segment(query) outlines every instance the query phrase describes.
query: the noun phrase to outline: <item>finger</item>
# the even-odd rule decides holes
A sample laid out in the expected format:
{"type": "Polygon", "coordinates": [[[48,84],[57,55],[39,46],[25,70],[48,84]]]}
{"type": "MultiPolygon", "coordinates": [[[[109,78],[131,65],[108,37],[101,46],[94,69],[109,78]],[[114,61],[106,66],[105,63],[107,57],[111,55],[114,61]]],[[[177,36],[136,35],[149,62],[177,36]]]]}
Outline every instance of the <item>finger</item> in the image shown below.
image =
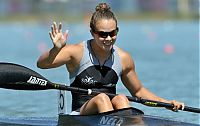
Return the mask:
{"type": "Polygon", "coordinates": [[[178,106],[176,104],[174,108],[172,109],[177,110],[178,110],[178,106]]]}
{"type": "Polygon", "coordinates": [[[51,27],[51,31],[52,37],[55,37],[54,28],[53,24],[51,27]]]}
{"type": "Polygon", "coordinates": [[[184,110],[185,106],[184,103],[181,103],[181,110],[184,110]]]}
{"type": "Polygon", "coordinates": [[[177,112],[179,107],[178,106],[177,102],[174,100],[172,100],[171,103],[172,103],[174,107],[173,106],[172,111],[177,112]]]}
{"type": "Polygon", "coordinates": [[[177,112],[178,112],[178,108],[176,107],[175,106],[172,110],[172,111],[177,112]]]}
{"type": "Polygon", "coordinates": [[[60,34],[62,31],[62,23],[60,21],[58,31],[60,34]]]}
{"type": "Polygon", "coordinates": [[[68,40],[67,39],[68,34],[69,30],[66,30],[63,36],[64,41],[68,40]]]}
{"type": "Polygon", "coordinates": [[[179,102],[175,101],[173,102],[175,103],[173,103],[176,109],[180,109],[183,110],[184,108],[184,103],[179,102]]]}
{"type": "Polygon", "coordinates": [[[178,109],[174,109],[171,111],[178,112],[178,109]]]}
{"type": "Polygon", "coordinates": [[[56,22],[53,22],[53,29],[55,34],[57,34],[57,26],[56,22]]]}
{"type": "Polygon", "coordinates": [[[53,41],[53,36],[50,30],[49,33],[49,34],[52,41],[53,41]]]}

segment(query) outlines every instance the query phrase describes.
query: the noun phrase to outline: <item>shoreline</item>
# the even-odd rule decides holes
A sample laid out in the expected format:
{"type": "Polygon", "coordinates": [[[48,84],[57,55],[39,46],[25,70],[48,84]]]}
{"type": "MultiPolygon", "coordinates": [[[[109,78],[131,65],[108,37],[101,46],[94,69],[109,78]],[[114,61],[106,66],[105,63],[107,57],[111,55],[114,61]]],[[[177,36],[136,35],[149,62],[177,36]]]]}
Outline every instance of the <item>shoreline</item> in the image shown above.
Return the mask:
{"type": "MultiPolygon", "coordinates": [[[[0,22],[12,23],[13,22],[35,22],[40,22],[57,21],[57,20],[61,21],[65,21],[70,23],[73,22],[86,22],[90,20],[90,15],[85,15],[81,14],[77,15],[61,14],[59,16],[56,14],[18,14],[9,15],[1,16],[0,17],[0,22]]],[[[143,20],[155,21],[172,20],[199,20],[199,15],[197,14],[183,15],[163,13],[138,13],[126,13],[124,14],[116,13],[116,16],[118,20],[132,21],[143,20]]]]}

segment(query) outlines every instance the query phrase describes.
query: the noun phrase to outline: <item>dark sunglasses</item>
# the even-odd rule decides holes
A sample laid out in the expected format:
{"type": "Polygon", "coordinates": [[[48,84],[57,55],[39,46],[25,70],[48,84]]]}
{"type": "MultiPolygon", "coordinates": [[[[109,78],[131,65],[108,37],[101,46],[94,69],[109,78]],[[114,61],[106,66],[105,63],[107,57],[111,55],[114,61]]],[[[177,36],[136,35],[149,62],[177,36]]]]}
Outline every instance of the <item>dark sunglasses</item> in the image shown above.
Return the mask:
{"type": "Polygon", "coordinates": [[[110,32],[98,31],[93,30],[94,33],[98,34],[99,37],[106,38],[109,36],[112,37],[116,36],[119,30],[118,26],[116,29],[110,32]]]}

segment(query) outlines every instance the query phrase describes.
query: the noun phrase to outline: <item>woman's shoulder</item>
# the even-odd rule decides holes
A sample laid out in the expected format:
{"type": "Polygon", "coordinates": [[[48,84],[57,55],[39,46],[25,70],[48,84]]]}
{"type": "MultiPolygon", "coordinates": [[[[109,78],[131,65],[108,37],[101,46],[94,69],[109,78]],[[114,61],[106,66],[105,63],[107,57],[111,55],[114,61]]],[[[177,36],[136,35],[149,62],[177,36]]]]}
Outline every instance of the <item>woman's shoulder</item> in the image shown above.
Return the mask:
{"type": "Polygon", "coordinates": [[[131,58],[131,57],[130,53],[118,47],[117,50],[118,53],[120,58],[123,60],[131,58]]]}
{"type": "Polygon", "coordinates": [[[119,57],[120,57],[123,70],[124,71],[129,70],[133,68],[134,68],[134,61],[130,53],[120,48],[116,49],[118,50],[119,57]]]}

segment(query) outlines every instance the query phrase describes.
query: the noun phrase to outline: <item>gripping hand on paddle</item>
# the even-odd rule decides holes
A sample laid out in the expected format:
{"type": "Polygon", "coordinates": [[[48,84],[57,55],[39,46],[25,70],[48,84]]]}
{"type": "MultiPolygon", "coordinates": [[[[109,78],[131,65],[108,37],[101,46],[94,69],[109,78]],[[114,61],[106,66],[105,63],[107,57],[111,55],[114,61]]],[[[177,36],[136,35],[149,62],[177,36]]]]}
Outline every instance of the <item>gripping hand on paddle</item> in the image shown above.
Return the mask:
{"type": "Polygon", "coordinates": [[[173,110],[171,111],[178,112],[179,109],[184,110],[185,105],[183,105],[185,104],[180,102],[173,100],[169,102],[172,104],[173,104],[174,107],[170,109],[173,110]]]}
{"type": "Polygon", "coordinates": [[[58,49],[60,49],[66,45],[65,41],[67,40],[68,32],[68,31],[67,29],[63,35],[62,30],[62,26],[61,22],[58,26],[58,29],[57,26],[56,22],[53,22],[53,25],[51,27],[51,31],[49,33],[51,39],[53,43],[55,48],[58,49]]]}

